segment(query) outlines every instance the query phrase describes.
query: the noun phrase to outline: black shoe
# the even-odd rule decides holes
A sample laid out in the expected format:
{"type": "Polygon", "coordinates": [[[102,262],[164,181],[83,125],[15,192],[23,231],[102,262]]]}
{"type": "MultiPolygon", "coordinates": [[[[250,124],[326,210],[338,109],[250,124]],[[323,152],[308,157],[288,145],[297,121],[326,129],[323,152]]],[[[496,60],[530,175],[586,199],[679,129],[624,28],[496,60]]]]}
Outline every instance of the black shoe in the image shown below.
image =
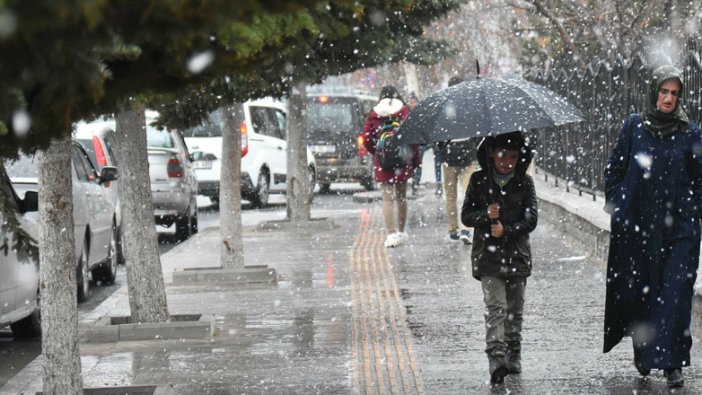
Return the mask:
{"type": "Polygon", "coordinates": [[[499,384],[504,382],[504,378],[509,374],[509,370],[506,363],[505,358],[504,352],[500,351],[492,351],[488,356],[489,368],[490,376],[490,380],[492,384],[499,384]]]}
{"type": "Polygon", "coordinates": [[[506,359],[506,364],[510,375],[511,374],[518,374],[522,372],[521,359],[521,346],[519,342],[508,342],[508,349],[506,359]]]}
{"type": "Polygon", "coordinates": [[[651,369],[643,366],[640,360],[641,358],[640,354],[640,350],[638,348],[634,348],[634,363],[637,370],[642,376],[647,376],[651,373],[651,369]]]}
{"type": "Polygon", "coordinates": [[[664,369],[664,374],[667,380],[667,386],[670,388],[684,387],[684,379],[680,368],[673,368],[671,369],[664,369]]]}

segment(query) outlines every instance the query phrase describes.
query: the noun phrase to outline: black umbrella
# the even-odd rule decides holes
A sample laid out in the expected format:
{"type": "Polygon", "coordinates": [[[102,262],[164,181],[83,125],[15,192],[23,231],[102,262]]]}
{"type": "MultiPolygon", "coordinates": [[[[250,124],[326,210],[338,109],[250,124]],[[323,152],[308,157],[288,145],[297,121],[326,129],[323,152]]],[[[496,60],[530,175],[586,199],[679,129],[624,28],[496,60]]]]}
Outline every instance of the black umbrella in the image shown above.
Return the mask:
{"type": "Polygon", "coordinates": [[[401,124],[398,137],[408,144],[421,144],[474,137],[482,137],[514,131],[548,127],[583,121],[582,113],[561,96],[541,85],[521,79],[478,78],[446,88],[423,100],[419,104],[401,124]]]}

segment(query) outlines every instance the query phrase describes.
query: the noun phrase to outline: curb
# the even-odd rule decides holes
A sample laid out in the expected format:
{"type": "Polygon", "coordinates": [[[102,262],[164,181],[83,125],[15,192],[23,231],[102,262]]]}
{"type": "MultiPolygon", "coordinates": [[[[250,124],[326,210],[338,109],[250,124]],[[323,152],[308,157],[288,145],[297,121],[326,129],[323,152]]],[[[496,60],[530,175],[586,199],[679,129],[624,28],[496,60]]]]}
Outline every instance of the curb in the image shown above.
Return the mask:
{"type": "Polygon", "coordinates": [[[102,316],[79,340],[84,343],[98,343],[141,340],[168,339],[199,339],[211,336],[213,332],[214,318],[200,314],[172,314],[169,322],[155,323],[131,323],[131,316],[102,316]]]}
{"type": "Polygon", "coordinates": [[[277,273],[274,268],[270,268],[266,265],[260,265],[258,266],[246,266],[240,270],[230,270],[218,268],[187,268],[181,271],[173,272],[173,285],[197,285],[218,284],[216,285],[247,283],[273,283],[277,282],[277,273]]]}

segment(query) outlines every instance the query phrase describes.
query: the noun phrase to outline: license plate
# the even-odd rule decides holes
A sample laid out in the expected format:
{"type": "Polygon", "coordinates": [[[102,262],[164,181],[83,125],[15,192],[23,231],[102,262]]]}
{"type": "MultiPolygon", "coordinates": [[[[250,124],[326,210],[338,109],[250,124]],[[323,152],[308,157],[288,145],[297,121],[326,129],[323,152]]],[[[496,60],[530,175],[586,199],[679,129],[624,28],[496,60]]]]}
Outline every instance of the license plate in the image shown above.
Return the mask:
{"type": "Polygon", "coordinates": [[[336,147],[332,145],[313,145],[312,148],[311,148],[313,152],[318,153],[332,153],[336,152],[336,147]]]}
{"type": "Polygon", "coordinates": [[[212,161],[196,161],[194,162],[193,163],[193,167],[196,169],[211,169],[212,167],[212,161]]]}

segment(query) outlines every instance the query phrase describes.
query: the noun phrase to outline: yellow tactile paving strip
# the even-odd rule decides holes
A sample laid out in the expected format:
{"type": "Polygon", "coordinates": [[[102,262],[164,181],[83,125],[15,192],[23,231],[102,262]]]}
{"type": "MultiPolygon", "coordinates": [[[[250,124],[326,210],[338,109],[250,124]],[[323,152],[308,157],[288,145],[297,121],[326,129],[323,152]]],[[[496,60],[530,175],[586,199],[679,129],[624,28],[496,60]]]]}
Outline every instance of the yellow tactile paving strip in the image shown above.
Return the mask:
{"type": "Polygon", "coordinates": [[[379,209],[363,211],[360,226],[350,260],[352,280],[353,356],[353,368],[354,390],[355,394],[424,394],[424,387],[419,373],[413,348],[411,334],[406,322],[405,312],[392,267],[391,259],[386,248],[383,244],[386,236],[379,209]]]}

